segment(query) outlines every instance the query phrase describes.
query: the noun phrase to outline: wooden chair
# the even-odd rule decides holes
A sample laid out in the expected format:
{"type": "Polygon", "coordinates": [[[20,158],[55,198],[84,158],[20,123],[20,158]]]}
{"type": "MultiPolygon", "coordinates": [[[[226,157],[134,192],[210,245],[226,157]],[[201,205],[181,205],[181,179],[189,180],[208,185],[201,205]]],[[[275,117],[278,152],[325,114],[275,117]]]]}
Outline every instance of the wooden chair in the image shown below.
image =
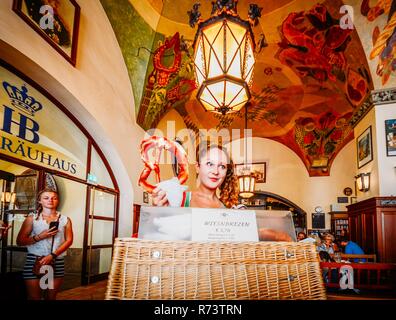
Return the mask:
{"type": "Polygon", "coordinates": [[[366,259],[368,263],[369,262],[372,262],[377,263],[376,254],[341,254],[341,259],[351,261],[349,262],[354,262],[355,260],[353,259],[366,259]]]}
{"type": "Polygon", "coordinates": [[[353,268],[354,272],[354,288],[358,289],[377,290],[396,290],[396,264],[388,263],[343,263],[325,262],[321,262],[320,267],[327,270],[328,275],[332,274],[332,270],[337,269],[337,279],[332,279],[329,275],[328,281],[324,284],[329,288],[340,288],[340,268],[344,266],[349,266],[353,268]]]}

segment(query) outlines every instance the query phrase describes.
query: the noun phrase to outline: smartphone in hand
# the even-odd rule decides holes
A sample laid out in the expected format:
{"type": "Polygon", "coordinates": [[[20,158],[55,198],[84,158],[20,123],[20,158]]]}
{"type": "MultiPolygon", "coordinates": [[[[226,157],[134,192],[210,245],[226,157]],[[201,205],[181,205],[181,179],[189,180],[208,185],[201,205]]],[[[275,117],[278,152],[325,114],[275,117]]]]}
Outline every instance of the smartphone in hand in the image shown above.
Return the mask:
{"type": "Polygon", "coordinates": [[[51,229],[55,227],[56,227],[53,231],[57,230],[59,226],[59,221],[51,221],[49,225],[49,229],[51,229]]]}

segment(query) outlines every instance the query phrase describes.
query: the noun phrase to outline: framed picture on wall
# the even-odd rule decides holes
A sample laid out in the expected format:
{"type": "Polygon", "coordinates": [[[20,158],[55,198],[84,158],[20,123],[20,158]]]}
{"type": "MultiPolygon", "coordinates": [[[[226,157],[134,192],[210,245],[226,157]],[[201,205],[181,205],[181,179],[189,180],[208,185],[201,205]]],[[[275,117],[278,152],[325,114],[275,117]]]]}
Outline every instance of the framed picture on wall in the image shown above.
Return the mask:
{"type": "MultiPolygon", "coordinates": [[[[256,179],[256,183],[265,183],[266,181],[266,163],[264,162],[259,162],[257,163],[249,164],[248,167],[253,174],[255,175],[256,179]]],[[[243,171],[246,166],[244,165],[246,164],[236,164],[235,167],[235,175],[238,176],[243,175],[243,171]]]]}
{"type": "Polygon", "coordinates": [[[323,212],[314,212],[316,213],[312,213],[312,228],[315,229],[325,229],[325,213],[323,212]]]}
{"type": "Polygon", "coordinates": [[[143,203],[148,204],[149,202],[149,194],[147,192],[143,192],[143,203]]]}
{"type": "Polygon", "coordinates": [[[13,5],[13,10],[33,29],[44,39],[68,61],[74,66],[76,65],[77,42],[80,16],[80,8],[75,0],[14,0],[13,5]]]}
{"type": "Polygon", "coordinates": [[[396,156],[396,119],[391,119],[389,120],[385,120],[385,128],[386,140],[387,152],[387,156],[396,156]]]}
{"type": "Polygon", "coordinates": [[[358,168],[362,167],[373,160],[373,156],[372,137],[372,133],[371,126],[370,126],[358,137],[357,142],[357,156],[358,168]]]}

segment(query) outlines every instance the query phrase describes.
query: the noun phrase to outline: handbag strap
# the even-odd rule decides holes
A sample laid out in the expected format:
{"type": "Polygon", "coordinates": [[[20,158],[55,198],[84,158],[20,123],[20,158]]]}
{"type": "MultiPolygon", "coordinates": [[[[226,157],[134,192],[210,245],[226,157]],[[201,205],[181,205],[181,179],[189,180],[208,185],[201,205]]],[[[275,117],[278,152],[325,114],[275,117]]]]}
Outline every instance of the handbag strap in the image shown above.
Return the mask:
{"type": "MultiPolygon", "coordinates": [[[[52,253],[54,244],[54,240],[55,236],[56,235],[52,236],[52,241],[50,253],[52,253]]],[[[58,222],[59,222],[61,214],[59,214],[57,221],[58,222]]]]}

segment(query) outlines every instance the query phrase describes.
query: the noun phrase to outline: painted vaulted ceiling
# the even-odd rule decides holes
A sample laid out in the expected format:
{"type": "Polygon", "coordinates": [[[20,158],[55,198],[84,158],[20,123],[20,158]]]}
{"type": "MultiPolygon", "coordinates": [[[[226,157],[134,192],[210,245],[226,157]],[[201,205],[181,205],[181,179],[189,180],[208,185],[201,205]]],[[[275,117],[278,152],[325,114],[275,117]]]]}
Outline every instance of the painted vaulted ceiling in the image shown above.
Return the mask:
{"type": "MultiPolygon", "coordinates": [[[[354,138],[350,120],[369,96],[370,90],[395,86],[395,50],[396,1],[388,0],[326,0],[238,0],[238,13],[243,19],[247,18],[249,6],[253,2],[263,8],[258,26],[253,27],[256,46],[255,53],[256,63],[251,91],[252,97],[248,115],[249,124],[254,136],[272,139],[282,143],[293,150],[302,160],[311,176],[329,175],[332,162],[343,147],[354,138]],[[344,14],[343,5],[347,5],[348,13],[353,21],[353,26],[344,14]]],[[[155,127],[164,115],[171,109],[177,110],[188,128],[195,130],[201,129],[244,128],[244,109],[238,113],[223,116],[205,111],[197,100],[192,57],[193,53],[192,42],[198,27],[190,28],[188,13],[195,3],[200,3],[201,18],[205,19],[210,17],[212,5],[210,0],[101,0],[121,47],[134,91],[137,121],[145,130],[155,127]]]]}

